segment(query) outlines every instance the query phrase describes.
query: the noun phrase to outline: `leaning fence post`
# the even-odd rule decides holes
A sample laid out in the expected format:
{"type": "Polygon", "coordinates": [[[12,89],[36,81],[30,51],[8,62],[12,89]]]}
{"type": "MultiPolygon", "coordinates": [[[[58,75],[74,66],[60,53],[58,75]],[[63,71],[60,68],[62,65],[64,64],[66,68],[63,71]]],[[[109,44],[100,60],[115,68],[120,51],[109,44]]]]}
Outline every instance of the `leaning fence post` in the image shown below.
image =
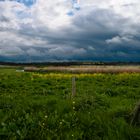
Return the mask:
{"type": "Polygon", "coordinates": [[[131,120],[131,125],[134,125],[135,123],[140,122],[140,100],[137,105],[135,107],[133,112],[133,116],[131,120]]]}
{"type": "Polygon", "coordinates": [[[76,94],[76,80],[75,82],[76,79],[73,75],[72,80],[72,96],[73,98],[76,94]]]}

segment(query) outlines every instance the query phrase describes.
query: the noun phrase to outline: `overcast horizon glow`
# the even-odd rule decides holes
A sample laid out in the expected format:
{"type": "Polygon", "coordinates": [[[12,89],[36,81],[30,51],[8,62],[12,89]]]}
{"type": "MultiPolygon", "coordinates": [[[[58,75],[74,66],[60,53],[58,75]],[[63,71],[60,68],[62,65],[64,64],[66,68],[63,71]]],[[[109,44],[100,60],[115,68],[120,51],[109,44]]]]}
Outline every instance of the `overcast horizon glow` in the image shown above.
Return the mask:
{"type": "Polygon", "coordinates": [[[0,0],[0,61],[21,62],[31,62],[68,61],[133,61],[135,62],[140,61],[140,0],[79,0],[54,0],[56,1],[48,0],[0,0]]]}

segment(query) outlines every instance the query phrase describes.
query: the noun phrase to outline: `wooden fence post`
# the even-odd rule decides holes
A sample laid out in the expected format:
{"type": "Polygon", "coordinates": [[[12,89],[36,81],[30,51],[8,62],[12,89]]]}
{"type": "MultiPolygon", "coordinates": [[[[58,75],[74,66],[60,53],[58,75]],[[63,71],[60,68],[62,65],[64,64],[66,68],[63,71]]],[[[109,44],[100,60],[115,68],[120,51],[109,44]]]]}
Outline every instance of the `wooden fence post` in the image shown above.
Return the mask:
{"type": "Polygon", "coordinates": [[[131,121],[131,125],[133,125],[137,123],[140,123],[140,102],[138,102],[138,103],[134,109],[133,114],[131,121]]]}
{"type": "Polygon", "coordinates": [[[73,75],[72,80],[72,96],[73,98],[76,94],[76,79],[73,75]]]}

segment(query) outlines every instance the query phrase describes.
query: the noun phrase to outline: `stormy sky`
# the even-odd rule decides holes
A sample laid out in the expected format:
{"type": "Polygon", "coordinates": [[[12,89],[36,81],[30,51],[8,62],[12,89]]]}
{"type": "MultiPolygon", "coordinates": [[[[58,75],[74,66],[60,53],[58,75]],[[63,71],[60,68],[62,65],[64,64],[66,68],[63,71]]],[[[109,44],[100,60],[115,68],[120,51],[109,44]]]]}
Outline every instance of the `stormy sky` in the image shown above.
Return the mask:
{"type": "Polygon", "coordinates": [[[27,62],[36,61],[34,62],[55,61],[140,61],[140,0],[81,0],[77,1],[69,0],[0,0],[0,61],[27,62]]]}

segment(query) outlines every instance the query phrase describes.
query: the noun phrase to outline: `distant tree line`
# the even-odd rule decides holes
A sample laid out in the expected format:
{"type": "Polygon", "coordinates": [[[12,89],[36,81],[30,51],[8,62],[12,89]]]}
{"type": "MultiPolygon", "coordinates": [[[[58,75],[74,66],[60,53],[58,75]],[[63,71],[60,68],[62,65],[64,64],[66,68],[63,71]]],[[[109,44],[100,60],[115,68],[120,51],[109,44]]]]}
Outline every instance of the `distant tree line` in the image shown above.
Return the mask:
{"type": "Polygon", "coordinates": [[[26,63],[12,62],[0,62],[0,65],[4,65],[15,66],[64,66],[79,65],[140,65],[140,62],[36,62],[26,63]]]}

